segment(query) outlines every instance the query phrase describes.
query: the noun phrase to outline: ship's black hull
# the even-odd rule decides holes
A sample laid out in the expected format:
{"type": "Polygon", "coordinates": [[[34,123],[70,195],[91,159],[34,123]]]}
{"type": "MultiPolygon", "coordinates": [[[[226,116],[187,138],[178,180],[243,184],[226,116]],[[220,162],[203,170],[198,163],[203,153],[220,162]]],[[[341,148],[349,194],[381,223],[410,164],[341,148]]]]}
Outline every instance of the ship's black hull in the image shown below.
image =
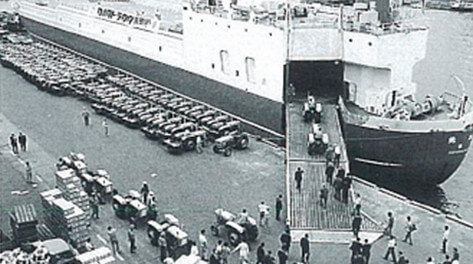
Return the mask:
{"type": "MultiPolygon", "coordinates": [[[[48,40],[104,62],[108,64],[125,70],[162,85],[193,98],[205,102],[267,128],[280,134],[284,134],[284,105],[280,103],[221,83],[181,69],[173,67],[106,44],[29,19],[21,16],[22,23],[28,31],[48,40]]],[[[267,137],[275,136],[249,126],[245,130],[267,137]]],[[[283,67],[280,74],[283,74],[283,67]]]]}
{"type": "Polygon", "coordinates": [[[414,133],[406,132],[396,132],[364,127],[358,124],[351,124],[345,120],[342,125],[350,163],[350,171],[354,174],[375,182],[391,184],[402,183],[407,183],[427,185],[437,185],[447,180],[457,169],[467,154],[470,144],[471,131],[439,132],[414,133]]]}

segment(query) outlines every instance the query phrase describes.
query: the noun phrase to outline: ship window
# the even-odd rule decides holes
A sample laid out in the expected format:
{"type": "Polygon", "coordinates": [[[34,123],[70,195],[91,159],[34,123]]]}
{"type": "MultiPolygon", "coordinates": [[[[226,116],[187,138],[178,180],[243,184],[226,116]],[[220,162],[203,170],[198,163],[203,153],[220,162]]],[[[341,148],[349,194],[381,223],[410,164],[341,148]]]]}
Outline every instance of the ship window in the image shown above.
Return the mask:
{"type": "Polygon", "coordinates": [[[192,20],[192,17],[189,17],[189,20],[192,20]]]}
{"type": "Polygon", "coordinates": [[[131,42],[131,37],[128,37],[128,41],[131,42]]]}
{"type": "Polygon", "coordinates": [[[269,33],[269,36],[272,36],[272,33],[269,33]]]}
{"type": "Polygon", "coordinates": [[[368,45],[371,46],[372,46],[372,42],[368,42],[368,45]]]}
{"type": "Polygon", "coordinates": [[[239,74],[239,71],[237,70],[236,69],[235,74],[238,78],[239,74]]]}
{"type": "Polygon", "coordinates": [[[79,28],[81,28],[81,23],[78,24],[79,28]]]}
{"type": "Polygon", "coordinates": [[[183,8],[184,10],[188,10],[188,9],[185,5],[183,8]]]}
{"type": "Polygon", "coordinates": [[[103,29],[101,31],[103,35],[105,32],[105,30],[103,29]]]}
{"type": "Polygon", "coordinates": [[[203,19],[201,19],[201,22],[203,22],[203,19]]]}
{"type": "Polygon", "coordinates": [[[350,37],[349,42],[353,42],[353,38],[352,40],[350,37]]]}
{"type": "Polygon", "coordinates": [[[248,32],[248,29],[245,28],[245,32],[248,32]]]}
{"type": "Polygon", "coordinates": [[[229,25],[226,26],[230,29],[232,27],[229,25]]]}
{"type": "Polygon", "coordinates": [[[225,50],[221,50],[220,53],[221,67],[221,71],[226,74],[230,74],[229,73],[230,64],[228,51],[225,50]]]}
{"type": "Polygon", "coordinates": [[[162,50],[162,46],[159,46],[158,50],[161,52],[162,50]]]}
{"type": "Polygon", "coordinates": [[[246,69],[247,81],[251,83],[255,83],[256,82],[255,65],[255,59],[250,57],[246,57],[245,59],[246,69]]]}
{"type": "Polygon", "coordinates": [[[216,21],[215,23],[216,27],[218,24],[216,21]]]}
{"type": "Polygon", "coordinates": [[[215,68],[215,64],[213,62],[211,65],[212,70],[213,69],[215,68]]]}

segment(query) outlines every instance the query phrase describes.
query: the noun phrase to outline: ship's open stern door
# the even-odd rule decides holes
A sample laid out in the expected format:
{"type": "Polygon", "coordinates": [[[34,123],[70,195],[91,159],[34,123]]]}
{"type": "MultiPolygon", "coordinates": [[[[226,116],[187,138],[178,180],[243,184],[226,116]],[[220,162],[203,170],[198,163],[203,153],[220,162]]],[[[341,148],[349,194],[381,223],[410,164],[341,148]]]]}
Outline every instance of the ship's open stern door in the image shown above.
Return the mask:
{"type": "Polygon", "coordinates": [[[343,62],[337,60],[335,61],[292,61],[287,64],[286,65],[285,73],[286,93],[291,99],[301,99],[306,98],[307,94],[310,93],[317,97],[332,98],[336,98],[341,95],[345,95],[344,88],[344,70],[343,62]]]}

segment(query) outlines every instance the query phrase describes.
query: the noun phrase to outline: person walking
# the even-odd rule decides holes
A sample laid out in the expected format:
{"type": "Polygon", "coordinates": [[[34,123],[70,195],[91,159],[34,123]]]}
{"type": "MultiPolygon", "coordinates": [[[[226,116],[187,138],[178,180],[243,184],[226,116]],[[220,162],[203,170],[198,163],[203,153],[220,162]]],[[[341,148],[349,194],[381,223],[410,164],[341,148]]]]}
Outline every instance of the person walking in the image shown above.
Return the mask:
{"type": "Polygon", "coordinates": [[[339,145],[336,145],[334,148],[334,165],[337,167],[341,166],[340,165],[341,149],[339,145]]]}
{"type": "Polygon", "coordinates": [[[142,198],[143,203],[145,203],[146,204],[148,200],[148,196],[150,192],[149,187],[146,181],[143,181],[142,186],[140,191],[142,198]]]}
{"type": "Polygon", "coordinates": [[[321,188],[319,196],[320,200],[320,203],[323,208],[325,208],[327,207],[327,203],[329,192],[325,184],[322,184],[322,188],[321,188]]]}
{"type": "Polygon", "coordinates": [[[205,231],[203,228],[200,232],[198,239],[199,239],[199,243],[201,258],[202,260],[206,261],[207,259],[208,243],[205,235],[205,231]]]}
{"type": "Polygon", "coordinates": [[[201,137],[199,135],[196,139],[196,150],[199,154],[203,153],[203,141],[201,137]]]}
{"type": "Polygon", "coordinates": [[[306,233],[304,237],[302,237],[300,241],[301,251],[301,262],[308,264],[309,262],[310,248],[309,239],[309,235],[306,233]]]}
{"type": "Polygon", "coordinates": [[[444,231],[442,241],[442,245],[441,252],[444,254],[448,253],[447,252],[447,245],[450,233],[450,230],[448,225],[445,225],[444,227],[444,231]]]}
{"type": "Polygon", "coordinates": [[[86,107],[83,107],[83,110],[81,114],[83,118],[84,124],[85,126],[89,126],[90,124],[90,114],[86,109],[86,107]]]}
{"type": "Polygon", "coordinates": [[[326,182],[332,186],[333,176],[335,169],[333,162],[329,161],[326,167],[325,173],[326,177],[326,182]]]}
{"type": "Polygon", "coordinates": [[[32,176],[32,169],[30,164],[27,160],[25,164],[26,168],[26,182],[29,183],[33,183],[32,176]]]}
{"type": "Polygon", "coordinates": [[[360,208],[362,206],[358,205],[357,204],[353,211],[352,216],[352,231],[355,237],[358,237],[359,232],[360,232],[362,221],[361,213],[360,208]]]}
{"type": "Polygon", "coordinates": [[[295,173],[296,188],[300,193],[301,191],[301,184],[303,176],[304,171],[300,168],[302,167],[298,167],[296,172],[295,173]]]}
{"type": "Polygon", "coordinates": [[[351,252],[351,263],[353,263],[356,257],[361,254],[362,245],[359,237],[356,237],[352,242],[349,248],[351,252]]]}
{"type": "Polygon", "coordinates": [[[342,199],[344,203],[348,203],[348,196],[349,190],[351,187],[352,181],[350,176],[349,175],[345,176],[345,171],[344,169],[340,169],[339,172],[339,174],[344,175],[344,177],[342,177],[342,199]]]}
{"type": "Polygon", "coordinates": [[[265,244],[264,242],[261,242],[257,249],[257,250],[256,254],[257,258],[256,264],[261,264],[263,263],[263,259],[264,259],[266,255],[265,250],[264,248],[265,244]]]}
{"type": "Polygon", "coordinates": [[[364,243],[361,248],[361,254],[363,258],[364,262],[364,264],[369,264],[370,254],[371,249],[371,245],[368,240],[369,239],[365,239],[364,242],[364,243]]]}
{"type": "Polygon", "coordinates": [[[406,231],[405,238],[404,236],[403,242],[410,243],[408,244],[413,245],[412,238],[412,232],[413,232],[417,229],[410,216],[407,216],[406,219],[406,228],[405,226],[406,231]]]}
{"type": "Polygon", "coordinates": [[[258,209],[260,218],[259,222],[260,226],[264,227],[268,227],[268,223],[267,219],[269,215],[269,206],[266,205],[264,201],[260,201],[262,202],[258,205],[258,209]]]}
{"type": "Polygon", "coordinates": [[[19,142],[21,151],[26,152],[26,147],[27,139],[26,135],[21,132],[19,132],[18,140],[19,142]]]}
{"type": "Polygon", "coordinates": [[[221,262],[223,264],[228,264],[228,258],[231,253],[231,250],[229,245],[228,242],[224,242],[222,247],[221,262]]]}
{"type": "Polygon", "coordinates": [[[10,136],[10,143],[12,151],[14,154],[18,154],[18,144],[17,139],[14,133],[13,132],[10,136]]]}
{"type": "Polygon", "coordinates": [[[116,228],[115,230],[112,226],[108,226],[107,229],[107,234],[108,234],[112,249],[113,254],[115,255],[118,253],[120,253],[119,243],[116,234],[116,228]]]}
{"type": "Polygon", "coordinates": [[[94,250],[95,248],[91,242],[91,239],[89,238],[87,238],[86,243],[85,241],[84,247],[87,252],[94,250]]]}
{"type": "Polygon", "coordinates": [[[132,223],[128,231],[128,238],[130,245],[130,253],[136,253],[136,242],[134,230],[135,227],[132,223]]]}
{"type": "Polygon", "coordinates": [[[280,219],[281,212],[283,208],[283,204],[282,202],[283,196],[280,194],[276,199],[275,205],[276,215],[276,220],[279,221],[280,219]]]}
{"type": "Polygon", "coordinates": [[[384,230],[384,235],[391,236],[392,236],[392,230],[394,226],[394,222],[395,220],[391,211],[390,210],[387,214],[388,217],[387,224],[384,230]]]}
{"type": "Polygon", "coordinates": [[[165,262],[163,261],[168,257],[167,242],[165,235],[165,232],[162,232],[159,237],[158,239],[158,243],[160,251],[160,258],[161,262],[165,262]]]}
{"type": "Polygon", "coordinates": [[[223,248],[223,242],[222,240],[218,240],[216,245],[214,249],[214,251],[216,254],[218,258],[219,260],[221,255],[222,254],[223,248]]]}
{"type": "Polygon", "coordinates": [[[235,252],[239,251],[239,264],[248,264],[249,262],[249,248],[248,244],[244,241],[242,241],[237,245],[239,246],[235,247],[231,253],[235,253],[235,252]]]}
{"type": "Polygon", "coordinates": [[[397,244],[395,237],[392,234],[388,242],[387,249],[386,253],[384,257],[385,260],[388,260],[388,257],[391,256],[394,263],[397,263],[396,256],[395,252],[397,244]]]}
{"type": "Polygon", "coordinates": [[[104,127],[105,136],[108,137],[109,135],[109,126],[107,120],[104,118],[102,122],[102,126],[104,127]]]}
{"type": "Polygon", "coordinates": [[[358,192],[355,196],[354,201],[354,207],[355,209],[358,205],[360,210],[361,208],[361,196],[358,192]]]}
{"type": "Polygon", "coordinates": [[[282,247],[286,252],[289,252],[292,240],[290,233],[291,232],[287,229],[281,234],[280,239],[282,247]]]}
{"type": "Polygon", "coordinates": [[[91,219],[92,218],[99,219],[99,211],[98,200],[94,191],[91,195],[90,199],[90,203],[92,211],[91,219]]]}
{"type": "Polygon", "coordinates": [[[324,165],[328,166],[328,165],[331,161],[333,164],[334,154],[334,147],[333,145],[329,145],[326,150],[325,153],[325,158],[326,164],[324,165]]]}
{"type": "Polygon", "coordinates": [[[288,256],[287,252],[282,248],[278,250],[277,254],[278,256],[279,264],[287,264],[288,256]]]}
{"type": "Polygon", "coordinates": [[[335,192],[334,193],[334,197],[335,199],[340,201],[342,200],[341,193],[342,188],[343,184],[343,179],[337,176],[335,179],[333,184],[335,192]]]}

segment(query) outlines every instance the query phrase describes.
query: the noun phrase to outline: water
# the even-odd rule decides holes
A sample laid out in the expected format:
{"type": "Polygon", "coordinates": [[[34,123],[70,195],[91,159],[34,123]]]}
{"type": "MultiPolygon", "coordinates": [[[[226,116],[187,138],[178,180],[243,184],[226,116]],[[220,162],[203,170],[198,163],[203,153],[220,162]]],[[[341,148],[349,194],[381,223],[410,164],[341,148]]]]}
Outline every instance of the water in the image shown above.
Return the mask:
{"type": "MultiPolygon", "coordinates": [[[[430,28],[426,58],[416,65],[414,72],[414,81],[418,83],[418,99],[422,98],[427,94],[439,94],[446,90],[457,92],[461,91],[455,84],[450,76],[454,74],[461,78],[470,97],[473,98],[473,13],[462,13],[433,10],[427,10],[426,15],[430,28]]],[[[473,183],[473,155],[471,150],[462,165],[450,179],[439,187],[432,189],[408,189],[404,186],[395,188],[400,193],[441,209],[458,215],[466,220],[473,222],[473,196],[470,191],[473,183]]]]}

